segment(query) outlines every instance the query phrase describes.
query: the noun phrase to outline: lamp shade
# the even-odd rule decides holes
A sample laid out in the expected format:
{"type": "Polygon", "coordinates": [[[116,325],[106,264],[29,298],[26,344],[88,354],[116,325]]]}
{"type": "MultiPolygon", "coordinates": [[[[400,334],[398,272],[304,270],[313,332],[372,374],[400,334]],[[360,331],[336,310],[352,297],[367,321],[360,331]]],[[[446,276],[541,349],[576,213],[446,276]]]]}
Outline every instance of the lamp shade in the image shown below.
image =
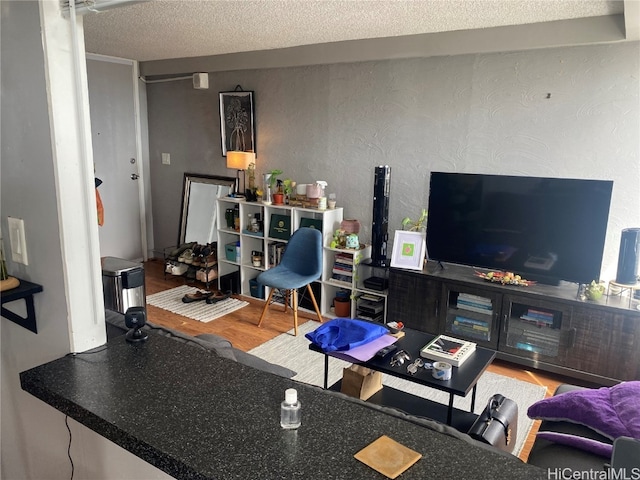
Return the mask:
{"type": "Polygon", "coordinates": [[[251,162],[255,162],[255,152],[231,151],[227,151],[227,168],[230,168],[238,170],[246,170],[251,162]]]}

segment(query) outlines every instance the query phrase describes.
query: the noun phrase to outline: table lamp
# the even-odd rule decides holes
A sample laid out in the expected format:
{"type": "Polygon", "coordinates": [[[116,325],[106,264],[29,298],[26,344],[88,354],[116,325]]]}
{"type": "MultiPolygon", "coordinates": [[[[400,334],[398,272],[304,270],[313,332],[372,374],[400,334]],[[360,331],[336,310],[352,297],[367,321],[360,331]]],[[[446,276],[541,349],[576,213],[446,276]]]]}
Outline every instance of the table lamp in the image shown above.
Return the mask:
{"type": "Polygon", "coordinates": [[[250,163],[255,162],[255,152],[231,151],[227,151],[227,168],[232,168],[237,170],[234,192],[234,197],[241,197],[245,196],[239,192],[243,191],[239,189],[239,176],[241,170],[243,173],[243,187],[246,187],[245,171],[248,167],[250,163]]]}

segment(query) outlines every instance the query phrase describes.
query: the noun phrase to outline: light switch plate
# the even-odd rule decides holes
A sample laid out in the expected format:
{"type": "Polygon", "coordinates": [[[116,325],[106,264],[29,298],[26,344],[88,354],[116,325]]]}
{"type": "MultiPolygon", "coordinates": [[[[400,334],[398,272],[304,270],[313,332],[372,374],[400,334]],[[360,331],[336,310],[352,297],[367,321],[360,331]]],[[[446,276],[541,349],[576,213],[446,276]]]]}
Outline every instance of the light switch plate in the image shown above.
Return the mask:
{"type": "Polygon", "coordinates": [[[168,153],[163,153],[161,154],[162,160],[162,164],[165,165],[170,165],[170,154],[168,153]]]}
{"type": "Polygon", "coordinates": [[[28,258],[26,244],[24,225],[23,219],[12,217],[8,217],[8,225],[9,229],[12,260],[17,263],[28,265],[28,258]]]}

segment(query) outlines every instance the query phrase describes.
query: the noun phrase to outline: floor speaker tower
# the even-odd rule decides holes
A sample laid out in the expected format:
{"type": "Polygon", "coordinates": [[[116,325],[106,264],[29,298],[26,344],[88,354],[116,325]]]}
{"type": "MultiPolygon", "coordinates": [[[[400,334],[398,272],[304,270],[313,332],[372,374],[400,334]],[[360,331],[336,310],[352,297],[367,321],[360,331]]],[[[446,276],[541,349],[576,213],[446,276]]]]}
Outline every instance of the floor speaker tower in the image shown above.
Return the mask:
{"type": "Polygon", "coordinates": [[[630,228],[622,230],[621,240],[618,263],[616,282],[621,284],[630,285],[637,283],[638,279],[638,273],[640,261],[640,228],[630,228]]]}
{"type": "Polygon", "coordinates": [[[390,166],[379,166],[375,168],[373,207],[372,242],[372,265],[380,267],[386,267],[389,263],[387,256],[388,228],[389,206],[390,174],[390,166]]]}

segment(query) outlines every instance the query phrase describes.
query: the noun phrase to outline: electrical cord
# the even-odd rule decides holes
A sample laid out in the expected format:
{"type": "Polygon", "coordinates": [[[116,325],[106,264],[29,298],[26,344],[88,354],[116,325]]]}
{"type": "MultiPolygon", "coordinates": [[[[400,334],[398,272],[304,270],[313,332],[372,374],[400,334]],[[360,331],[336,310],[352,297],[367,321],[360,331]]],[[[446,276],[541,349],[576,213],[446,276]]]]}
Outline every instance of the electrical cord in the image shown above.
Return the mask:
{"type": "Polygon", "coordinates": [[[68,421],[69,418],[68,415],[65,415],[65,424],[67,428],[69,435],[69,439],[67,453],[70,462],[71,468],[71,473],[70,480],[73,480],[74,474],[74,463],[71,454],[72,434],[68,421]]]}
{"type": "Polygon", "coordinates": [[[81,352],[71,352],[66,354],[65,356],[69,356],[74,357],[80,355],[89,355],[99,353],[103,351],[107,350],[108,346],[106,345],[101,346],[103,347],[97,347],[94,349],[81,352]]]}

